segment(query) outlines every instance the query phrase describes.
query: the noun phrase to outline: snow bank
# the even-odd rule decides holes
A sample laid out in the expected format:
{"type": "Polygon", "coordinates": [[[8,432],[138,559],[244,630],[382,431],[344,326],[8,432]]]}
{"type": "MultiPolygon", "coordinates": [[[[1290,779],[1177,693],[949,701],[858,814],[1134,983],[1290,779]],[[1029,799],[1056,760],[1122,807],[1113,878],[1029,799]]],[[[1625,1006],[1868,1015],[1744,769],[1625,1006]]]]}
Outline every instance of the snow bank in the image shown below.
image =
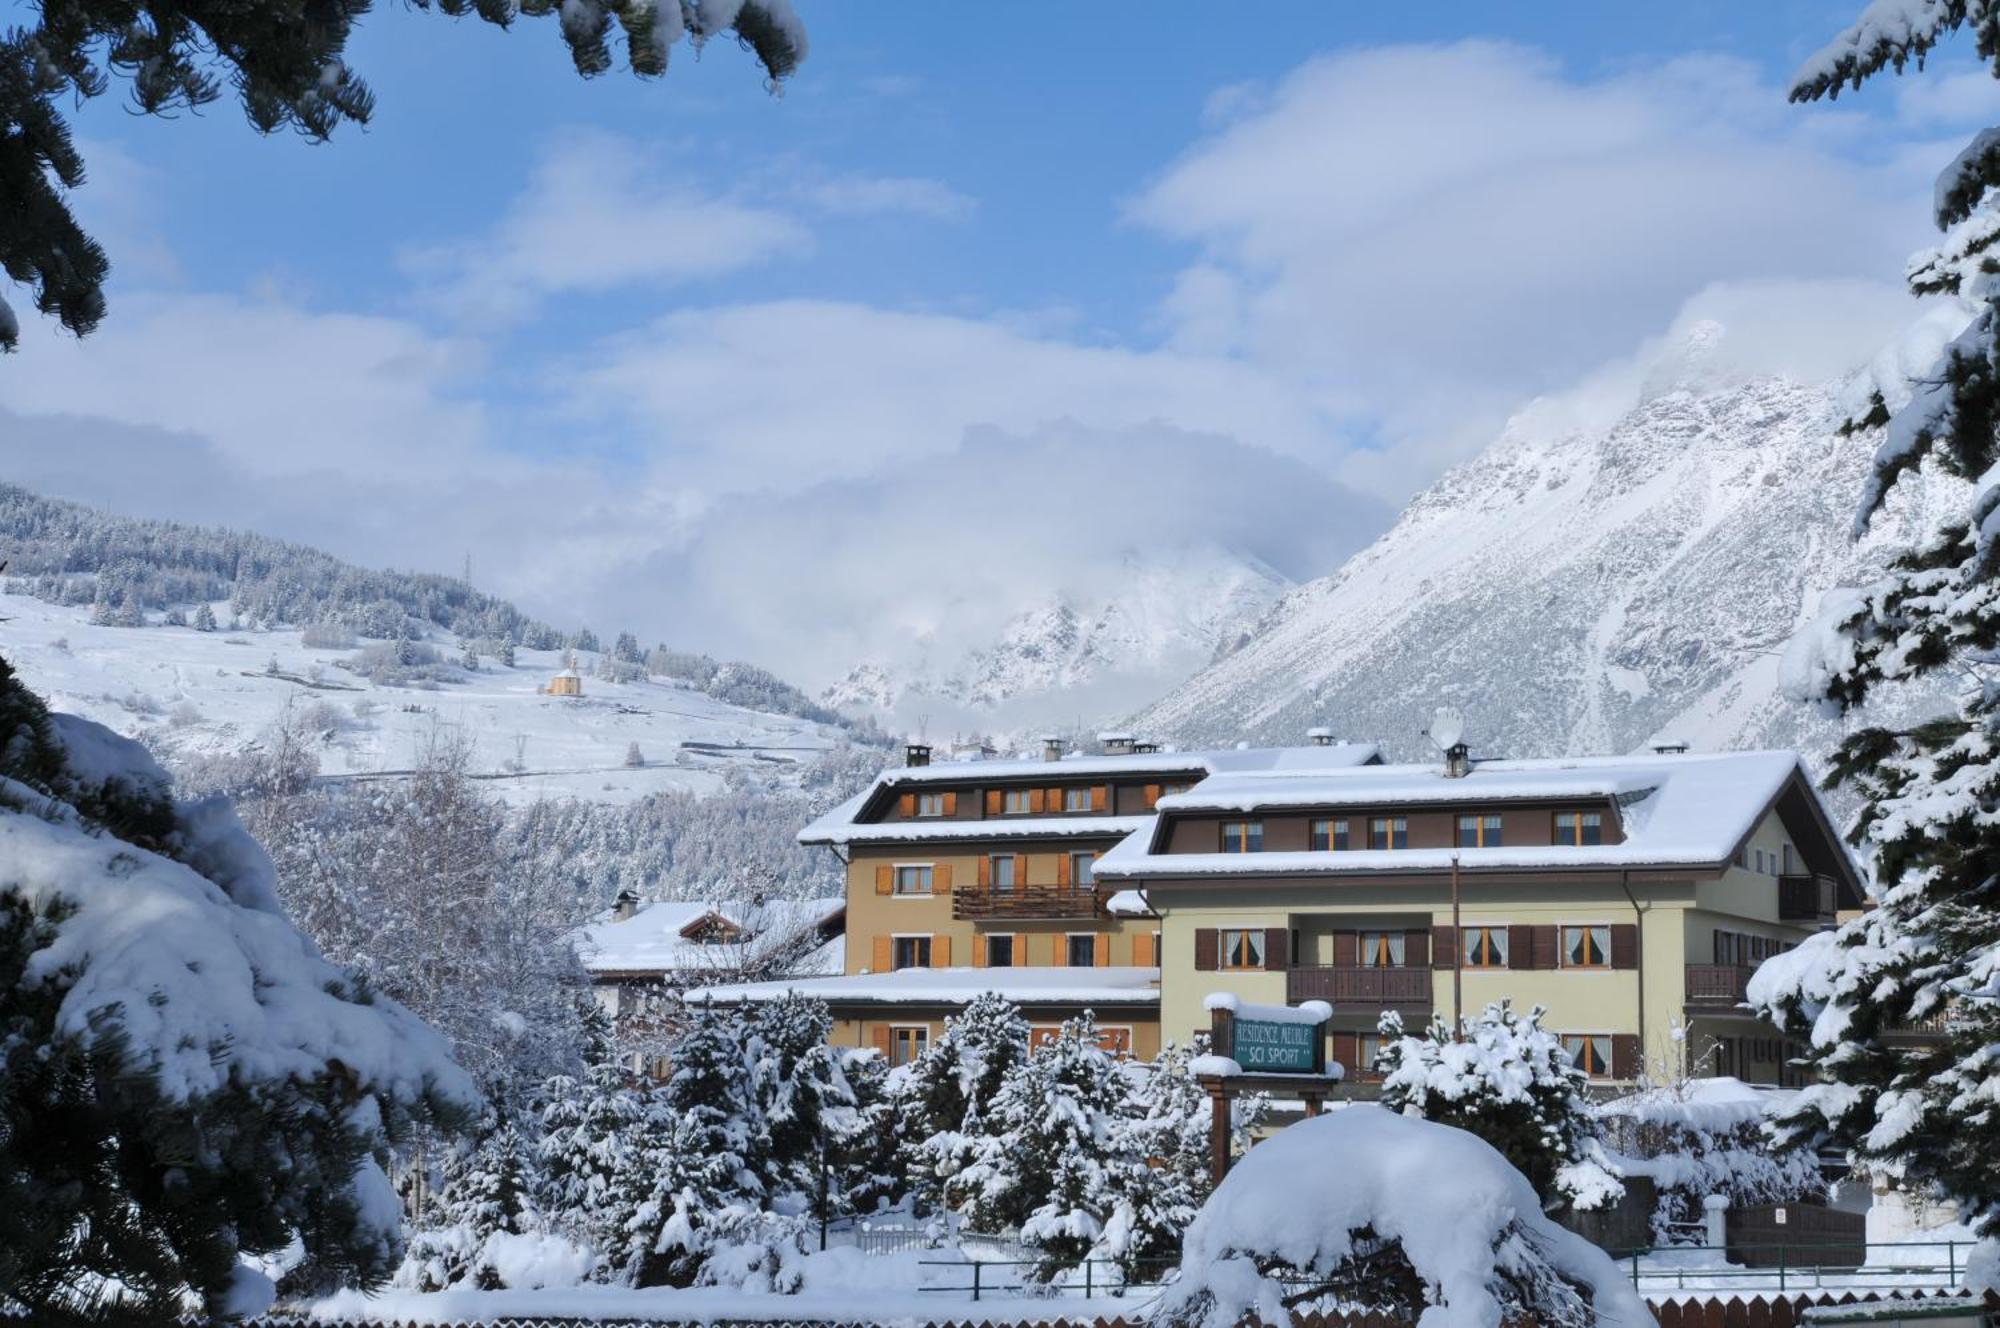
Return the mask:
{"type": "Polygon", "coordinates": [[[1531,1185],[1489,1144],[1463,1131],[1360,1104],[1293,1125],[1248,1152],[1210,1198],[1185,1239],[1182,1278],[1164,1292],[1153,1313],[1157,1322],[1231,1328],[1253,1313],[1267,1323],[1289,1323],[1285,1285],[1259,1268],[1276,1261],[1312,1280],[1330,1281],[1355,1255],[1369,1253],[1362,1232],[1397,1243],[1426,1290],[1418,1328],[1498,1328],[1504,1318],[1525,1310],[1549,1323],[1593,1320],[1607,1328],[1654,1328],[1650,1312],[1608,1255],[1547,1219],[1531,1185]]]}

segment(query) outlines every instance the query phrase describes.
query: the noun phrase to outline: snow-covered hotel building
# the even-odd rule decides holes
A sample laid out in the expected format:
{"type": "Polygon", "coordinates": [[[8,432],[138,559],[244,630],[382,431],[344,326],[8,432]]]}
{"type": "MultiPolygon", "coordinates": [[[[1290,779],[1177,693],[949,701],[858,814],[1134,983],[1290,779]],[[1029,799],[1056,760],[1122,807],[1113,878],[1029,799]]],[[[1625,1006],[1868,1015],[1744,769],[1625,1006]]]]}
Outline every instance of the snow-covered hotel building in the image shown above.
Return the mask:
{"type": "Polygon", "coordinates": [[[1857,873],[1796,755],[1777,752],[1384,765],[1372,744],[1335,744],[1317,734],[1313,746],[1168,753],[1119,739],[1101,756],[931,763],[926,748],[800,833],[843,857],[847,880],[846,958],[841,976],[714,989],[720,999],[753,999],[787,987],[818,993],[833,1007],[839,1040],[907,1060],[974,994],[992,989],[1013,998],[1039,1028],[1089,1007],[1116,1045],[1150,1057],[1163,1039],[1189,1043],[1206,1031],[1205,997],[1226,990],[1260,1003],[1330,1002],[1331,1057],[1351,1069],[1368,1065],[1379,1014],[1393,1008],[1413,1027],[1502,999],[1543,1007],[1579,1065],[1604,1082],[1633,1079],[1645,1064],[1776,1083],[1785,1053],[1774,1032],[1739,1007],[1753,966],[1861,903],[1857,873]]]}

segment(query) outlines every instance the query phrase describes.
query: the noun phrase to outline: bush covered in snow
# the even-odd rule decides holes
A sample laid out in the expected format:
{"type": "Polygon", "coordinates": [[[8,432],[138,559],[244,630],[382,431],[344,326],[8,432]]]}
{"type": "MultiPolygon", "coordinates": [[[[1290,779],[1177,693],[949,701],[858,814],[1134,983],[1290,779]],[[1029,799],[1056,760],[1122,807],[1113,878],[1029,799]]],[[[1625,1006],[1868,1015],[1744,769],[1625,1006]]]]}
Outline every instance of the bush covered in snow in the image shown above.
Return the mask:
{"type": "Polygon", "coordinates": [[[1181,1277],[1164,1291],[1151,1312],[1155,1323],[1183,1328],[1234,1328],[1253,1315],[1266,1324],[1287,1324],[1293,1307],[1362,1307],[1416,1320],[1420,1328],[1498,1328],[1501,1323],[1532,1319],[1550,1328],[1653,1328],[1652,1314],[1608,1255],[1549,1220],[1527,1179],[1488,1143],[1465,1131],[1366,1105],[1350,1105],[1289,1127],[1249,1151],[1204,1205],[1184,1243],[1181,1277]]]}
{"type": "Polygon", "coordinates": [[[1603,1104],[1596,1110],[1605,1130],[1605,1143],[1624,1175],[1651,1177],[1658,1195],[1652,1226],[1659,1242],[1698,1241],[1695,1226],[1703,1220],[1703,1198],[1717,1194],[1728,1196],[1732,1208],[1782,1202],[1824,1200],[1826,1185],[1812,1148],[1774,1143],[1767,1124],[1767,1113],[1791,1095],[1756,1089],[1733,1078],[1709,1078],[1656,1087],[1603,1104]]]}
{"type": "Polygon", "coordinates": [[[298,1241],[304,1258],[292,1275],[303,1285],[377,1285],[396,1266],[400,1211],[383,1169],[390,1145],[419,1121],[458,1122],[474,1109],[476,1094],[439,1035],[323,957],[288,922],[278,902],[271,863],[223,800],[175,803],[165,774],[140,747],[94,724],[48,712],[0,660],[0,1027],[0,1261],[0,1294],[56,1318],[115,1286],[140,1319],[164,1320],[190,1296],[217,1312],[256,1302],[259,1276],[238,1270],[240,1254],[273,1254],[298,1241]]]}
{"type": "Polygon", "coordinates": [[[1390,1011],[1381,1019],[1382,1048],[1374,1067],[1383,1077],[1380,1099],[1384,1106],[1471,1131],[1495,1147],[1528,1178],[1547,1205],[1592,1209],[1616,1202],[1625,1191],[1617,1169],[1602,1148],[1597,1118],[1587,1094],[1588,1077],[1573,1065],[1559,1038],[1541,1028],[1542,1007],[1520,1016],[1503,1000],[1464,1024],[1462,1041],[1437,1017],[1422,1037],[1405,1036],[1400,1018],[1390,1011]]]}

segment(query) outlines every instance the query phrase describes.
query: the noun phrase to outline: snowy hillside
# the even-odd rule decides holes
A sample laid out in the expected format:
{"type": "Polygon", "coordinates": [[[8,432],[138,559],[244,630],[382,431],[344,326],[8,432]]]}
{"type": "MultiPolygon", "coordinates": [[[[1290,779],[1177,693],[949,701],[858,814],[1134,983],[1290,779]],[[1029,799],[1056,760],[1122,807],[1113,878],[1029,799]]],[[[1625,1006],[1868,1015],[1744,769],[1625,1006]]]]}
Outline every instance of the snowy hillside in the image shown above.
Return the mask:
{"type": "Polygon", "coordinates": [[[924,714],[934,729],[960,725],[1006,734],[1037,725],[1111,718],[1186,678],[1243,637],[1286,589],[1286,578],[1258,560],[1218,548],[1186,548],[1158,556],[1127,555],[1115,594],[1090,598],[1065,589],[1015,615],[992,644],[905,670],[879,660],[860,664],[823,693],[822,701],[843,710],[891,716],[906,728],[924,714]]]}
{"type": "Polygon", "coordinates": [[[1275,606],[1248,642],[1138,715],[1138,730],[1185,742],[1294,741],[1312,724],[1383,743],[1392,756],[1428,753],[1420,730],[1434,706],[1451,703],[1471,716],[1475,751],[1516,756],[1627,750],[1653,739],[1685,740],[1699,749],[1775,745],[1824,752],[1839,734],[1777,694],[1778,655],[1829,587],[1862,580],[1920,525],[1916,511],[1960,510],[1958,484],[1934,479],[1903,496],[1857,545],[1848,530],[1874,441],[1836,429],[1878,381],[1891,391],[1955,325],[1955,311],[1939,309],[1857,376],[1834,384],[1737,377],[1717,367],[1726,329],[1704,322],[1634,380],[1609,411],[1601,384],[1588,410],[1576,399],[1539,402],[1515,416],[1496,443],[1413,500],[1392,530],[1333,575],[1298,588],[1275,606]]]}
{"type": "MultiPolygon", "coordinates": [[[[783,778],[847,738],[840,730],[799,718],[737,707],[665,679],[607,682],[589,673],[594,655],[583,652],[582,697],[549,696],[538,691],[562,666],[560,652],[518,649],[511,669],[487,657],[461,680],[425,688],[377,684],[338,665],[356,650],[309,648],[297,629],[199,631],[185,627],[92,625],[89,606],[59,606],[21,595],[0,595],[0,647],[26,682],[56,709],[78,713],[130,736],[150,735],[163,745],[186,752],[226,754],[255,741],[289,710],[310,729],[324,776],[364,778],[410,769],[423,736],[439,723],[461,726],[474,742],[474,769],[497,795],[517,804],[559,795],[622,802],[667,789],[716,791],[732,768],[783,778]],[[634,743],[644,765],[624,764],[634,743]]],[[[434,642],[454,659],[448,636],[434,642]]]]}

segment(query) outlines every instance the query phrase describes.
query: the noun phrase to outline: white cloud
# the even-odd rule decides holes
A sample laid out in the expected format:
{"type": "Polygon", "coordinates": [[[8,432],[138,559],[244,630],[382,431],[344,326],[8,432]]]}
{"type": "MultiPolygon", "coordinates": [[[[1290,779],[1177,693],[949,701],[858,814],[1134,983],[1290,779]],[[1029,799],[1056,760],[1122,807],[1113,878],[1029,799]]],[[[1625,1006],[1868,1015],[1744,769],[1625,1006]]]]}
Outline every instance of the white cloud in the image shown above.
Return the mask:
{"type": "Polygon", "coordinates": [[[912,177],[879,177],[843,175],[806,186],[801,193],[811,204],[828,213],[850,216],[868,216],[899,213],[943,220],[960,220],[974,213],[977,201],[939,181],[912,177]]]}
{"type": "Polygon", "coordinates": [[[1822,112],[1785,106],[1781,93],[1736,61],[1698,57],[1588,80],[1571,77],[1548,57],[1516,47],[1478,41],[1451,46],[1361,50],[1310,60],[1256,101],[1239,91],[1228,104],[1250,107],[1193,146],[1130,204],[1129,216],[1200,251],[1161,305],[1175,346],[1236,353],[1372,443],[1334,465],[1384,492],[1404,492],[1483,442],[1517,401],[1576,379],[1665,324],[1688,298],[1715,282],[1895,276],[1903,253],[1923,240],[1917,184],[1902,165],[1861,165],[1834,152],[1854,128],[1832,129],[1822,112]]]}

